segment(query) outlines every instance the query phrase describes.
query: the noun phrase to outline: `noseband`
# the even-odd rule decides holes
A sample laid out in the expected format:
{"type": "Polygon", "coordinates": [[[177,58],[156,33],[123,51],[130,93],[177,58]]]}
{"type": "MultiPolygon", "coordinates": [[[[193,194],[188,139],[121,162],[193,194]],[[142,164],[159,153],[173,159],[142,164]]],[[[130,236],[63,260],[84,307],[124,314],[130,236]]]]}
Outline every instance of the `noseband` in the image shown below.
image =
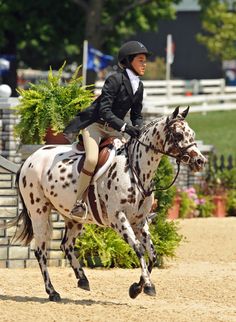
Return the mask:
{"type": "MultiPolygon", "coordinates": [[[[188,165],[190,157],[186,152],[191,147],[197,145],[194,143],[190,144],[186,147],[181,148],[179,145],[177,140],[173,132],[171,125],[180,119],[174,119],[167,124],[166,130],[168,131],[168,135],[166,135],[165,141],[163,147],[163,149],[159,149],[152,145],[144,143],[145,142],[140,141],[140,138],[135,138],[136,141],[133,146],[133,150],[131,154],[131,161],[129,156],[128,147],[133,139],[131,139],[127,144],[127,152],[128,157],[131,162],[129,162],[131,170],[133,177],[137,179],[136,183],[139,189],[143,196],[143,197],[147,197],[151,195],[154,191],[165,190],[169,189],[175,182],[179,174],[181,161],[188,165]],[[135,147],[138,143],[150,150],[154,151],[157,155],[159,153],[167,156],[175,158],[177,165],[177,171],[175,176],[173,180],[167,187],[163,187],[156,189],[153,188],[154,184],[154,180],[150,185],[149,189],[145,189],[138,175],[136,170],[133,166],[133,159],[134,151],[135,147]],[[178,151],[177,155],[175,155],[165,151],[165,147],[167,143],[167,140],[171,140],[174,146],[178,151]],[[186,158],[188,160],[183,160],[186,158]]],[[[143,129],[145,130],[151,126],[152,126],[154,122],[149,124],[149,126],[143,129]]]]}

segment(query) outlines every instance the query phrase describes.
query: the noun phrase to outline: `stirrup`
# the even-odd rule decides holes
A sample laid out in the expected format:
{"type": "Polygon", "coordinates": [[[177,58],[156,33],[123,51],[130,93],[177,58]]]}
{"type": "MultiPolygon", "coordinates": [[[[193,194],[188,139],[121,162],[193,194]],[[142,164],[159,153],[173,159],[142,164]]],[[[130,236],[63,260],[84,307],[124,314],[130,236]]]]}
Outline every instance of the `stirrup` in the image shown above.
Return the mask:
{"type": "Polygon", "coordinates": [[[73,209],[71,211],[71,215],[82,219],[86,219],[87,218],[88,208],[87,204],[82,200],[77,200],[73,207],[73,209]]]}

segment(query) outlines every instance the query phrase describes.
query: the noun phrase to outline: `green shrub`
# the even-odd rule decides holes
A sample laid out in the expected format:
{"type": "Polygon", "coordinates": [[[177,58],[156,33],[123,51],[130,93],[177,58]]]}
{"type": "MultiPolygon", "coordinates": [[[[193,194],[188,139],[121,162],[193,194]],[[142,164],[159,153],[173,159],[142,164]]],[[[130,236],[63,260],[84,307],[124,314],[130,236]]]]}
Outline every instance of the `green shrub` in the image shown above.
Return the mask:
{"type": "Polygon", "coordinates": [[[183,191],[179,193],[181,199],[179,213],[179,217],[182,218],[186,218],[191,217],[193,213],[194,213],[196,209],[196,205],[193,199],[189,197],[188,193],[185,191],[183,191]]]}
{"type": "Polygon", "coordinates": [[[236,168],[234,168],[229,170],[227,169],[223,170],[222,172],[218,172],[218,176],[221,181],[222,185],[226,188],[224,189],[236,189],[236,168]]]}
{"type": "Polygon", "coordinates": [[[206,218],[207,217],[211,217],[213,213],[215,206],[212,200],[212,197],[210,196],[198,195],[198,201],[196,209],[195,216],[206,218]]]}
{"type": "Polygon", "coordinates": [[[157,212],[159,217],[161,216],[165,218],[167,214],[168,209],[172,206],[174,197],[176,194],[176,188],[173,184],[169,189],[165,190],[161,189],[169,186],[168,185],[172,183],[173,177],[173,167],[170,162],[168,158],[169,157],[163,156],[154,177],[156,191],[155,192],[155,198],[157,199],[158,203],[156,211],[157,212]]]}
{"type": "Polygon", "coordinates": [[[16,109],[16,113],[20,118],[20,122],[15,127],[15,135],[20,138],[22,144],[43,144],[46,133],[49,127],[56,133],[62,132],[65,127],[78,111],[83,109],[89,105],[93,98],[92,92],[82,86],[82,77],[78,77],[79,67],[72,76],[70,81],[63,83],[62,79],[62,75],[65,64],[64,64],[55,75],[50,68],[48,75],[48,80],[42,80],[37,84],[30,84],[29,90],[19,89],[18,92],[20,95],[20,104],[13,109],[16,109]]]}
{"type": "Polygon", "coordinates": [[[234,190],[229,190],[227,194],[226,209],[228,217],[229,216],[236,216],[236,191],[234,190]]]}
{"type": "MultiPolygon", "coordinates": [[[[139,261],[134,251],[116,232],[109,228],[102,228],[95,225],[85,225],[85,231],[76,241],[76,247],[78,255],[78,259],[83,262],[85,266],[93,267],[97,265],[97,260],[99,266],[110,267],[117,267],[128,268],[139,267],[139,261]]],[[[178,228],[177,223],[168,221],[166,219],[167,210],[171,205],[175,192],[175,188],[173,187],[166,191],[156,191],[155,196],[159,198],[158,200],[157,215],[150,226],[150,230],[155,248],[158,255],[158,260],[157,265],[162,267],[163,263],[164,257],[173,257],[175,253],[175,249],[179,244],[182,238],[177,232],[178,228]]],[[[157,187],[168,185],[168,181],[171,182],[173,170],[168,158],[163,158],[156,173],[155,180],[157,187]]]]}
{"type": "Polygon", "coordinates": [[[138,259],[135,253],[131,247],[112,229],[99,227],[95,225],[85,225],[85,230],[81,236],[76,241],[76,247],[78,254],[78,259],[83,262],[85,266],[93,267],[93,266],[116,267],[127,268],[138,267],[138,259]]]}

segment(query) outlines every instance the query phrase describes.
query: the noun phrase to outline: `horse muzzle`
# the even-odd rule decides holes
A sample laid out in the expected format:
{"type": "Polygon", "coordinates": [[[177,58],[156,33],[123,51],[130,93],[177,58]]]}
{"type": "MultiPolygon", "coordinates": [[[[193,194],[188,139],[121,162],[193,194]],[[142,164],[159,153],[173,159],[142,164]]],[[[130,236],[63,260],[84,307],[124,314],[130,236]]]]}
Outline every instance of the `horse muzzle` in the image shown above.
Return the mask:
{"type": "Polygon", "coordinates": [[[190,170],[194,172],[197,172],[202,171],[207,161],[207,159],[202,155],[198,155],[200,156],[195,157],[192,159],[190,159],[189,166],[190,170]]]}

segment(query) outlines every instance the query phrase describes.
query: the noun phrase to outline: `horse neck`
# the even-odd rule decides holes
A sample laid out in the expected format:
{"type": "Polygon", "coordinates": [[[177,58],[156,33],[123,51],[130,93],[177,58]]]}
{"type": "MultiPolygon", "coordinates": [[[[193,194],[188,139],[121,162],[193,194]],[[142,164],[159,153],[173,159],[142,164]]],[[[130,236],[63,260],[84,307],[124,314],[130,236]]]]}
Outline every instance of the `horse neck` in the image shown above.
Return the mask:
{"type": "Polygon", "coordinates": [[[145,144],[145,146],[138,142],[133,143],[133,165],[143,185],[146,190],[150,185],[151,181],[153,178],[156,170],[161,160],[162,154],[155,152],[153,148],[163,151],[164,139],[164,122],[160,121],[153,126],[144,131],[139,140],[141,142],[145,144]],[[146,146],[151,147],[147,148],[146,146]]]}

